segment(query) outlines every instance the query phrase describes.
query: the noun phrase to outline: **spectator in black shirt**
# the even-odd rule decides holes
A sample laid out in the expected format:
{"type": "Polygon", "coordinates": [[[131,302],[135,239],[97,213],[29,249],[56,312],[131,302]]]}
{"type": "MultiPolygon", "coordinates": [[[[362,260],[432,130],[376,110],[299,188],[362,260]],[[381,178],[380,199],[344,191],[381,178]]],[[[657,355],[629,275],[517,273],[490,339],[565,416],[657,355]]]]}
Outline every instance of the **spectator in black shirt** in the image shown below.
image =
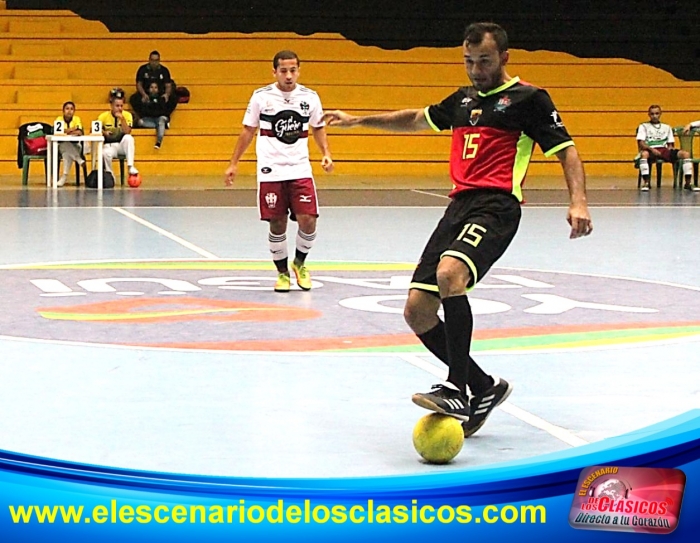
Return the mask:
{"type": "Polygon", "coordinates": [[[148,90],[151,82],[157,83],[160,95],[167,106],[167,116],[169,116],[177,105],[177,97],[175,93],[176,86],[167,67],[160,64],[160,53],[157,51],[152,51],[149,56],[149,62],[141,66],[138,70],[136,76],[136,86],[138,92],[133,94],[130,98],[130,103],[133,111],[140,117],[144,116],[143,109],[143,105],[150,101],[148,90]]]}

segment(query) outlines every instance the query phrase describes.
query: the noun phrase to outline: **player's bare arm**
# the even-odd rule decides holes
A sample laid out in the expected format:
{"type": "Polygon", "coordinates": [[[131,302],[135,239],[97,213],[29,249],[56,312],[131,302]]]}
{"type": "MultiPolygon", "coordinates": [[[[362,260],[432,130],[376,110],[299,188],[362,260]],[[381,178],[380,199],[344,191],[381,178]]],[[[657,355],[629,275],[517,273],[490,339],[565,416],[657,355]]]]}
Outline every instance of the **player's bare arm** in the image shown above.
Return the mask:
{"type": "Polygon", "coordinates": [[[562,166],[570,197],[570,204],[567,217],[567,221],[571,226],[570,238],[573,239],[588,235],[592,232],[593,228],[592,222],[588,208],[587,201],[585,183],[585,175],[582,163],[575,146],[569,146],[555,154],[562,166]]]}
{"type": "Polygon", "coordinates": [[[333,171],[334,167],[325,127],[314,127],[312,133],[315,141],[322,154],[321,166],[325,172],[330,173],[333,171]]]}
{"type": "Polygon", "coordinates": [[[142,102],[145,103],[149,101],[149,97],[145,90],[141,81],[137,81],[137,89],[139,93],[141,96],[142,102]]]}
{"type": "Polygon", "coordinates": [[[327,112],[324,116],[324,121],[330,126],[348,127],[360,125],[374,128],[378,128],[398,132],[411,132],[415,131],[426,130],[430,128],[423,109],[408,109],[368,116],[353,116],[339,110],[327,112]]]}
{"type": "Polygon", "coordinates": [[[247,149],[254,138],[257,129],[258,128],[244,125],[235,146],[230,163],[225,172],[225,185],[229,186],[233,185],[237,173],[238,165],[240,159],[247,149]]]}
{"type": "Polygon", "coordinates": [[[686,135],[690,134],[691,130],[700,128],[700,121],[694,121],[687,124],[683,127],[683,134],[686,135]]]}

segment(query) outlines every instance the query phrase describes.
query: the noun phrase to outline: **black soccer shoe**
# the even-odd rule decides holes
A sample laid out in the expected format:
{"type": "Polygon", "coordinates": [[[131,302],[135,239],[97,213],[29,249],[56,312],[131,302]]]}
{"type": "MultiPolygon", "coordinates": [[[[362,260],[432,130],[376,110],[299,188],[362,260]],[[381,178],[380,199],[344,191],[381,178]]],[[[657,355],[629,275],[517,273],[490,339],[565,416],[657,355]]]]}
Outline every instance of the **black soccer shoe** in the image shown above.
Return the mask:
{"type": "Polygon", "coordinates": [[[469,399],[458,390],[441,384],[432,385],[431,392],[425,393],[417,393],[412,396],[412,401],[417,405],[426,409],[439,413],[452,416],[466,422],[469,418],[469,399]]]}
{"type": "Polygon", "coordinates": [[[478,431],[484,424],[487,418],[495,408],[506,400],[512,391],[513,387],[506,381],[502,378],[494,377],[495,384],[483,393],[472,397],[470,401],[470,419],[462,424],[466,439],[478,431]]]}

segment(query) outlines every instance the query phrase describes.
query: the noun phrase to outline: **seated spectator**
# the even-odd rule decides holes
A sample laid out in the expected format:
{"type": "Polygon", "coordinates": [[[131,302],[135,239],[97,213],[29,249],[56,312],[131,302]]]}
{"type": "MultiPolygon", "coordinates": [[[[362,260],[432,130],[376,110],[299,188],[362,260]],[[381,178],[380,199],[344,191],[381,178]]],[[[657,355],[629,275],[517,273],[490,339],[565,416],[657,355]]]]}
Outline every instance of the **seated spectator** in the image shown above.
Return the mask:
{"type": "MultiPolygon", "coordinates": [[[[74,162],[77,162],[81,166],[84,162],[81,150],[81,145],[77,142],[71,142],[66,141],[58,143],[58,150],[63,160],[63,173],[58,181],[58,187],[64,186],[71,169],[74,162]]],[[[62,111],[62,115],[57,116],[56,121],[64,121],[64,133],[68,135],[83,135],[83,129],[80,117],[75,115],[75,105],[72,101],[68,101],[63,104],[62,111]]]]}
{"type": "Polygon", "coordinates": [[[651,105],[648,110],[649,121],[639,125],[636,136],[640,158],[639,167],[643,182],[641,187],[642,191],[650,191],[650,171],[649,160],[655,161],[659,159],[674,164],[680,159],[682,162],[682,169],[685,181],[684,189],[689,190],[697,190],[691,185],[692,171],[692,165],[690,155],[687,151],[674,148],[674,137],[672,128],[668,125],[660,122],[662,111],[659,105],[651,105]]]}
{"type": "Polygon", "coordinates": [[[137,174],[138,170],[134,167],[135,151],[135,143],[132,134],[133,118],[130,112],[124,110],[124,92],[120,89],[113,89],[110,95],[110,110],[99,115],[98,119],[102,124],[105,139],[103,149],[104,170],[113,174],[112,165],[113,158],[120,154],[125,156],[127,165],[129,169],[129,174],[137,174]]]}
{"type": "Polygon", "coordinates": [[[692,129],[700,129],[700,120],[696,121],[694,121],[684,126],[683,130],[683,134],[688,135],[692,129]]]}
{"type": "Polygon", "coordinates": [[[160,55],[158,51],[152,51],[149,56],[149,62],[141,66],[138,70],[136,76],[136,82],[137,92],[130,97],[130,104],[134,112],[140,117],[146,116],[143,111],[143,106],[150,101],[149,90],[151,82],[156,82],[158,85],[159,93],[167,107],[167,111],[166,116],[170,117],[171,113],[177,107],[177,97],[175,93],[176,87],[168,69],[164,66],[160,64],[160,55]]]}
{"type": "Polygon", "coordinates": [[[149,128],[156,128],[156,141],[154,147],[156,149],[160,149],[165,134],[165,130],[169,127],[168,109],[167,104],[159,92],[158,84],[154,81],[150,83],[149,92],[149,102],[142,104],[142,111],[143,115],[138,121],[138,126],[149,128]]]}

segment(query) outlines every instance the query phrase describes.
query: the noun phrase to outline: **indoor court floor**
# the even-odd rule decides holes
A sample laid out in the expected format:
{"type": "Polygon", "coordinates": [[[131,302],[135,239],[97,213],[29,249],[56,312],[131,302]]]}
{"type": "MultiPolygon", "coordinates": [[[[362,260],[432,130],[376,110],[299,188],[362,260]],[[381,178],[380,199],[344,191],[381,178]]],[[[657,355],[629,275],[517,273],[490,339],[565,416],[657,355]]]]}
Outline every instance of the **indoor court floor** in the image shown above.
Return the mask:
{"type": "MultiPolygon", "coordinates": [[[[0,190],[2,312],[0,320],[0,450],[84,463],[163,472],[254,477],[331,477],[382,476],[467,469],[537,457],[632,432],[700,407],[700,195],[664,187],[644,194],[631,190],[588,190],[595,232],[586,239],[568,240],[565,190],[527,190],[520,231],[505,255],[470,295],[475,318],[474,357],[486,370],[513,382],[514,392],[448,466],[425,465],[412,448],[411,434],[416,421],[427,412],[411,403],[412,393],[425,391],[447,374],[443,365],[420,347],[403,321],[402,306],[412,268],[447,203],[446,189],[322,189],[317,241],[307,262],[315,282],[311,292],[273,293],[275,275],[267,248],[266,225],[258,220],[253,189],[118,189],[101,194],[69,186],[57,191],[34,187],[0,190]]],[[[291,223],[288,238],[292,252],[297,225],[291,223]]]]}

